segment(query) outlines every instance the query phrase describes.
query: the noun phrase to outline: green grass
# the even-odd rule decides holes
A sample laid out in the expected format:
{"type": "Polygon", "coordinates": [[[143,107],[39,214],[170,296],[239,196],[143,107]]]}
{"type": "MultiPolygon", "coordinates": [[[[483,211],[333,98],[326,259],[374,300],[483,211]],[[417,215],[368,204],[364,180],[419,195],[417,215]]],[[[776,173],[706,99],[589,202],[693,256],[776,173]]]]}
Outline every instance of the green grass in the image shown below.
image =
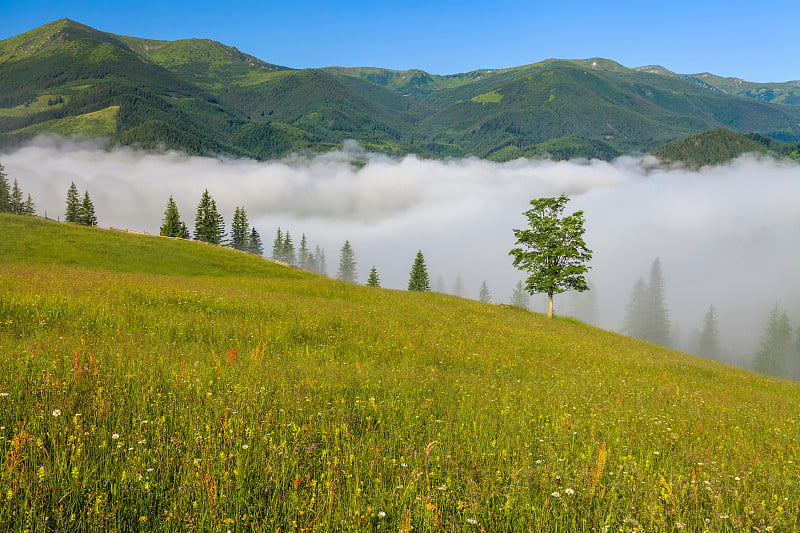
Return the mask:
{"type": "Polygon", "coordinates": [[[0,252],[0,520],[8,530],[213,531],[579,531],[688,531],[796,530],[798,523],[798,386],[671,351],[566,320],[437,294],[384,290],[350,285],[212,246],[0,215],[0,252]]]}
{"type": "Polygon", "coordinates": [[[23,135],[29,135],[47,132],[56,133],[63,136],[69,136],[76,135],[88,138],[93,138],[111,134],[116,131],[119,106],[110,106],[101,110],[80,115],[62,118],[39,123],[17,130],[12,133],[23,135]]]}

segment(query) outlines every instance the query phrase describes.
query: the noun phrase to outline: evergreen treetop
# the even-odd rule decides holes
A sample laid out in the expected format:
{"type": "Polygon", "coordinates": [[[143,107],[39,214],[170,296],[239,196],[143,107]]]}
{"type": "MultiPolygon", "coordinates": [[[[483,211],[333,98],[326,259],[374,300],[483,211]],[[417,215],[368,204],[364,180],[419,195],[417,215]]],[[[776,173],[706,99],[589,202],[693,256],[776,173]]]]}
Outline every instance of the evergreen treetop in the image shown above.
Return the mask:
{"type": "Polygon", "coordinates": [[[381,283],[375,266],[373,265],[370,271],[369,276],[367,281],[367,285],[373,287],[381,287],[381,283]]]}
{"type": "Polygon", "coordinates": [[[10,199],[10,212],[19,215],[23,214],[24,203],[23,198],[23,194],[18,184],[18,180],[14,179],[13,185],[11,190],[10,199]]]}
{"type": "Polygon", "coordinates": [[[479,292],[479,301],[483,303],[489,303],[491,298],[490,292],[487,284],[485,280],[484,280],[481,285],[479,292]]]}
{"type": "Polygon", "coordinates": [[[340,259],[337,274],[337,279],[350,283],[356,283],[357,277],[357,273],[354,252],[348,240],[346,240],[340,251],[340,259]]]}
{"type": "Polygon", "coordinates": [[[408,286],[408,291],[430,291],[430,280],[421,249],[417,254],[411,270],[408,286]]]}
{"type": "Polygon", "coordinates": [[[254,225],[251,230],[250,237],[250,246],[249,251],[252,253],[263,256],[264,251],[262,241],[260,235],[254,225]]]}
{"type": "Polygon", "coordinates": [[[6,174],[4,168],[2,164],[0,164],[0,212],[10,212],[10,189],[6,174]]]}
{"type": "Polygon", "coordinates": [[[195,239],[201,241],[213,244],[222,244],[225,236],[224,221],[221,214],[217,211],[216,202],[210,195],[207,188],[202,195],[196,211],[195,224],[195,239]]]}
{"type": "Polygon", "coordinates": [[[97,219],[95,215],[94,205],[90,198],[88,191],[85,191],[84,197],[79,208],[78,223],[88,226],[97,226],[97,219]]]}
{"type": "Polygon", "coordinates": [[[232,224],[231,235],[231,246],[236,249],[241,250],[250,250],[250,237],[249,224],[244,207],[240,207],[236,206],[232,224]]]}
{"type": "Polygon", "coordinates": [[[164,236],[185,238],[186,229],[185,224],[182,223],[177,206],[172,196],[170,196],[165,210],[164,219],[160,231],[160,235],[164,236]]]}
{"type": "Polygon", "coordinates": [[[76,185],[72,182],[68,189],[66,199],[66,209],[65,222],[79,223],[80,201],[76,185]]]}

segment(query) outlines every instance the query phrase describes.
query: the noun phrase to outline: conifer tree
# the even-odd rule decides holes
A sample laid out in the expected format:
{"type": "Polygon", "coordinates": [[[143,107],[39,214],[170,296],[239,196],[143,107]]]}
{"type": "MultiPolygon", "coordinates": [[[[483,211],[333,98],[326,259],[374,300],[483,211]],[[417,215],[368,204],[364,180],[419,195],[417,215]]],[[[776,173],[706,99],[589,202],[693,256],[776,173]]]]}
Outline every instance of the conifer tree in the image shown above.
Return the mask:
{"type": "Polygon", "coordinates": [[[160,236],[177,237],[185,238],[186,229],[185,224],[182,223],[177,206],[172,196],[170,196],[167,203],[162,224],[160,228],[160,236]]]}
{"type": "Polygon", "coordinates": [[[719,360],[720,356],[720,348],[719,333],[717,323],[717,317],[715,308],[711,305],[704,318],[704,323],[702,332],[699,341],[699,355],[706,358],[714,360],[719,360]]]}
{"type": "Polygon", "coordinates": [[[646,314],[647,287],[643,279],[639,277],[633,288],[626,309],[626,313],[623,325],[623,332],[630,336],[640,339],[644,339],[645,333],[644,318],[646,314]]]}
{"type": "Polygon", "coordinates": [[[417,254],[411,270],[408,286],[408,291],[430,291],[430,281],[422,252],[420,250],[417,254]]]}
{"type": "Polygon", "coordinates": [[[0,212],[10,212],[10,189],[6,174],[4,168],[2,164],[0,164],[0,212]]]}
{"type": "Polygon", "coordinates": [[[202,195],[196,211],[195,224],[195,239],[203,242],[207,242],[213,244],[222,244],[225,236],[224,225],[224,220],[218,211],[215,202],[206,189],[202,195]]]}
{"type": "Polygon", "coordinates": [[[457,275],[453,288],[453,295],[460,297],[464,297],[464,289],[462,281],[460,275],[457,275]]]}
{"type": "Polygon", "coordinates": [[[479,301],[483,303],[489,303],[491,297],[489,289],[487,284],[485,280],[484,280],[481,285],[479,292],[479,301]]]}
{"type": "Polygon", "coordinates": [[[356,283],[357,279],[357,273],[354,252],[348,240],[346,240],[340,251],[340,259],[337,274],[337,279],[350,283],[356,283]]]}
{"type": "Polygon", "coordinates": [[[30,194],[28,194],[27,199],[23,205],[22,215],[35,216],[35,205],[30,194]]]}
{"type": "Polygon", "coordinates": [[[259,234],[255,227],[252,227],[250,235],[250,245],[249,252],[262,256],[264,252],[262,242],[259,234]]]}
{"type": "Polygon", "coordinates": [[[94,207],[87,190],[85,193],[79,209],[78,222],[83,225],[88,226],[96,226],[97,224],[94,207]]]}
{"type": "Polygon", "coordinates": [[[653,262],[650,272],[649,280],[647,284],[640,278],[635,284],[627,306],[623,331],[630,336],[667,347],[670,343],[670,322],[664,296],[664,281],[660,261],[657,257],[653,262]]]}
{"type": "Polygon", "coordinates": [[[643,340],[664,346],[669,345],[670,333],[670,323],[667,309],[664,297],[664,282],[660,259],[656,258],[653,263],[651,268],[647,292],[646,302],[647,306],[646,317],[647,321],[645,325],[646,331],[643,340]]]}
{"type": "Polygon", "coordinates": [[[282,245],[282,249],[283,261],[291,265],[296,265],[297,259],[295,250],[289,231],[287,230],[284,235],[284,240],[282,245]]]}
{"type": "Polygon", "coordinates": [[[781,312],[776,305],[769,315],[761,343],[761,347],[756,356],[755,368],[760,372],[782,377],[789,377],[794,365],[792,354],[794,346],[793,331],[788,316],[785,311],[781,312]]]}
{"type": "Polygon", "coordinates": [[[528,292],[526,291],[522,281],[518,281],[515,287],[511,297],[510,304],[514,306],[520,307],[526,309],[530,309],[530,300],[528,292]]]}
{"type": "Polygon", "coordinates": [[[277,230],[276,236],[273,242],[272,253],[272,258],[277,261],[283,261],[283,235],[279,226],[277,230]]]}
{"type": "Polygon", "coordinates": [[[370,271],[369,276],[367,281],[367,285],[373,287],[381,287],[381,283],[375,266],[373,265],[370,271]]]}
{"type": "Polygon", "coordinates": [[[317,244],[313,257],[313,271],[319,274],[323,275],[327,275],[327,267],[326,263],[325,252],[317,244]]]}
{"type": "Polygon", "coordinates": [[[23,214],[24,201],[23,200],[23,193],[19,187],[17,179],[15,179],[11,190],[10,201],[10,212],[19,215],[23,214]]]}
{"type": "Polygon", "coordinates": [[[298,253],[298,265],[302,270],[312,271],[312,266],[313,258],[307,244],[307,240],[305,234],[303,233],[300,243],[300,247],[298,253]]]}
{"type": "Polygon", "coordinates": [[[434,291],[440,293],[444,294],[446,291],[445,284],[443,278],[443,277],[440,273],[437,277],[437,279],[434,287],[434,291]]]}
{"type": "Polygon", "coordinates": [[[231,245],[234,249],[246,251],[250,248],[249,236],[250,238],[249,225],[244,207],[236,207],[233,219],[231,233],[231,245]]]}
{"type": "Polygon", "coordinates": [[[73,181],[67,191],[66,202],[66,209],[65,222],[79,223],[80,202],[78,194],[78,190],[73,181]]]}

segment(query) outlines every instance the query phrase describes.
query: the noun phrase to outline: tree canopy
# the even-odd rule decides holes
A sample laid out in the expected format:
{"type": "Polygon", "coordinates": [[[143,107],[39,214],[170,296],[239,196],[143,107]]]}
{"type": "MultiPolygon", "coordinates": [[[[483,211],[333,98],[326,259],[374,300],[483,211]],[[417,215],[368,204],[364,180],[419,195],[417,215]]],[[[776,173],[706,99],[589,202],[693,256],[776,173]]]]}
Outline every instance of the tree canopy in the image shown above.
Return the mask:
{"type": "Polygon", "coordinates": [[[585,291],[590,289],[584,275],[590,267],[586,264],[592,259],[592,251],[588,249],[583,238],[584,224],[583,211],[579,211],[567,216],[561,216],[570,198],[563,194],[558,197],[550,197],[531,200],[532,208],[524,213],[528,220],[529,229],[513,229],[518,246],[508,253],[515,258],[512,265],[530,274],[526,280],[526,289],[530,294],[543,293],[548,295],[548,318],[553,316],[553,295],[562,293],[568,290],[585,291]]]}

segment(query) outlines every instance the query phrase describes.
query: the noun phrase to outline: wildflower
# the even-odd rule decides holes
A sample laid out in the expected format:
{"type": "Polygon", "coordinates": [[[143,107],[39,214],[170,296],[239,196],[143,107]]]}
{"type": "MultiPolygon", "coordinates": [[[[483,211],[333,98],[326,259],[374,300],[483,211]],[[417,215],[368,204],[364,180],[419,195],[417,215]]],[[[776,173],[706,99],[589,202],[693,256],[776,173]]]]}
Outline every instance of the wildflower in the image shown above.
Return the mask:
{"type": "Polygon", "coordinates": [[[112,435],[112,439],[115,440],[119,439],[120,435],[117,433],[113,433],[112,435]]]}
{"type": "Polygon", "coordinates": [[[54,417],[58,417],[61,416],[61,411],[60,409],[57,409],[53,410],[52,414],[54,417]]]}
{"type": "Polygon", "coordinates": [[[0,393],[0,397],[7,397],[9,394],[5,392],[1,392],[3,393],[0,393]]]}
{"type": "Polygon", "coordinates": [[[382,511],[380,511],[377,516],[380,518],[384,518],[386,515],[386,513],[382,511]]]}
{"type": "Polygon", "coordinates": [[[574,495],[574,490],[570,488],[566,488],[564,493],[570,496],[574,495]]]}
{"type": "Polygon", "coordinates": [[[242,446],[242,450],[243,449],[245,450],[249,448],[249,445],[245,444],[243,444],[242,446]]]}
{"type": "Polygon", "coordinates": [[[473,519],[467,517],[466,522],[471,525],[476,525],[477,523],[477,521],[473,519]]]}
{"type": "Polygon", "coordinates": [[[685,526],[685,524],[681,522],[676,522],[675,525],[676,528],[679,529],[683,529],[685,526]]]}
{"type": "Polygon", "coordinates": [[[560,497],[560,493],[556,491],[556,492],[551,493],[551,496],[558,498],[560,497]]]}

